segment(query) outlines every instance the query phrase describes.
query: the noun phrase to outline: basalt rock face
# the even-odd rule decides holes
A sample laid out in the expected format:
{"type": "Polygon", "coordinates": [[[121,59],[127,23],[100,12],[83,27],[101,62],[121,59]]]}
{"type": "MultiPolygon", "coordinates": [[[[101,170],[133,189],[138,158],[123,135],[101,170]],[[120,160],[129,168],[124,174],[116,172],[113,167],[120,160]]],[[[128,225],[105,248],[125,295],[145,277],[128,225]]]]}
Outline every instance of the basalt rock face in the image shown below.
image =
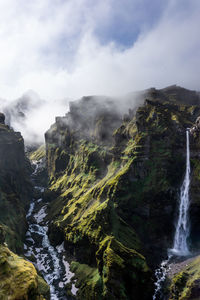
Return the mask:
{"type": "Polygon", "coordinates": [[[4,117],[1,113],[0,118],[3,122],[0,122],[0,223],[5,233],[5,240],[11,249],[17,252],[23,252],[23,240],[27,227],[25,210],[28,206],[30,201],[32,188],[29,173],[30,166],[25,157],[24,148],[24,143],[21,134],[13,131],[8,126],[4,124],[4,117]]]}
{"type": "Polygon", "coordinates": [[[34,266],[29,262],[11,251],[10,249],[18,253],[23,253],[23,242],[26,230],[27,230],[26,211],[29,206],[30,200],[32,196],[32,187],[30,179],[30,165],[25,156],[23,139],[20,133],[14,131],[8,126],[4,124],[5,118],[4,114],[0,114],[0,299],[8,299],[12,300],[23,299],[42,300],[49,299],[50,295],[48,284],[38,275],[34,266]]]}
{"type": "MultiPolygon", "coordinates": [[[[78,278],[77,284],[79,288],[78,299],[152,299],[153,288],[152,271],[167,254],[167,249],[172,247],[176,220],[179,191],[185,172],[186,139],[185,132],[187,127],[192,127],[200,112],[198,104],[199,94],[175,86],[162,90],[151,89],[143,93],[149,96],[141,107],[130,107],[125,116],[120,113],[120,107],[116,107],[113,101],[107,99],[87,97],[78,102],[71,104],[70,111],[64,118],[57,118],[55,123],[45,135],[46,141],[47,163],[50,180],[49,191],[46,192],[46,197],[51,202],[48,217],[50,221],[49,230],[49,236],[52,242],[59,245],[64,239],[65,247],[76,261],[72,266],[78,278]]],[[[194,183],[191,189],[192,200],[191,215],[196,216],[200,214],[199,198],[196,183],[199,165],[195,165],[199,148],[198,139],[191,137],[191,155],[193,170],[192,174],[194,183]]],[[[194,216],[196,224],[191,223],[192,233],[191,244],[195,244],[195,237],[199,234],[193,230],[198,221],[194,216]]]]}
{"type": "Polygon", "coordinates": [[[2,113],[0,113],[0,124],[5,124],[5,115],[2,113]]]}

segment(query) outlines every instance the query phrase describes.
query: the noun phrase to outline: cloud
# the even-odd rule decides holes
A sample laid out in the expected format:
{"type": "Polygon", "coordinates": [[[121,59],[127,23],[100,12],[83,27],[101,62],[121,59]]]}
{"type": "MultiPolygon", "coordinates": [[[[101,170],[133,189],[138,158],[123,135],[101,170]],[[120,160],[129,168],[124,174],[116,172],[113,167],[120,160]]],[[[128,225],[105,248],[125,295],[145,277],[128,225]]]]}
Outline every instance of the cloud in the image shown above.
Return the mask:
{"type": "MultiPolygon", "coordinates": [[[[199,90],[200,62],[200,42],[199,38],[200,16],[200,0],[167,0],[163,1],[157,0],[151,1],[151,8],[148,0],[112,0],[102,1],[82,0],[28,1],[0,0],[0,98],[5,99],[12,99],[17,98],[27,90],[31,89],[35,91],[44,99],[50,101],[65,98],[77,99],[84,95],[96,94],[115,95],[122,95],[137,90],[148,88],[154,86],[158,88],[173,84],[177,84],[189,88],[199,90]]],[[[53,108],[48,114],[56,113],[54,104],[51,104],[53,108]]],[[[32,121],[33,126],[37,127],[37,122],[32,121]]]]}
{"type": "Polygon", "coordinates": [[[25,91],[29,89],[36,90],[43,98],[52,99],[63,97],[72,97],[77,98],[83,95],[91,94],[113,94],[122,93],[151,86],[161,86],[175,82],[193,88],[199,88],[197,82],[199,54],[198,30],[200,23],[199,12],[200,4],[196,0],[186,1],[163,1],[153,0],[149,9],[148,0],[125,0],[125,4],[118,0],[99,1],[83,0],[66,1],[60,0],[53,1],[48,0],[28,2],[24,0],[15,1],[11,0],[1,0],[0,5],[1,16],[0,21],[0,46],[1,50],[0,63],[0,86],[1,96],[5,98],[13,98],[18,97],[25,91]]]}
{"type": "Polygon", "coordinates": [[[68,110],[69,104],[70,99],[62,99],[50,102],[40,98],[38,94],[33,91],[29,91],[24,94],[18,99],[14,101],[1,103],[2,110],[6,116],[6,123],[17,131],[21,132],[24,139],[26,145],[35,145],[39,144],[44,143],[44,134],[47,130],[55,121],[55,116],[64,116],[68,110]]]}

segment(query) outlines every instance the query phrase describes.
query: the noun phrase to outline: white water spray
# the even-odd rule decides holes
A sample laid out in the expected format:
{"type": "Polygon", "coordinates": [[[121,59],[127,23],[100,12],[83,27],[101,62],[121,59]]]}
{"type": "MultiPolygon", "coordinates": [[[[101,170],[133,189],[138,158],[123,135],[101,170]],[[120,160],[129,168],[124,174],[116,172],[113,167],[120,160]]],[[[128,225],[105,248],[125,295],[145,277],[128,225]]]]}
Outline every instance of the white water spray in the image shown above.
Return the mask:
{"type": "Polygon", "coordinates": [[[168,263],[171,257],[168,257],[168,259],[163,261],[162,262],[159,267],[155,270],[155,275],[156,279],[155,284],[154,282],[155,288],[153,298],[153,300],[160,299],[162,299],[162,288],[164,281],[165,283],[166,276],[168,269],[168,263]]]}
{"type": "Polygon", "coordinates": [[[189,199],[190,177],[190,158],[189,137],[189,130],[187,130],[186,133],[186,169],[185,176],[180,192],[180,198],[179,215],[175,233],[174,241],[174,245],[172,251],[173,253],[177,255],[184,256],[189,254],[188,243],[187,245],[187,240],[189,236],[189,222],[188,217],[189,199]]]}

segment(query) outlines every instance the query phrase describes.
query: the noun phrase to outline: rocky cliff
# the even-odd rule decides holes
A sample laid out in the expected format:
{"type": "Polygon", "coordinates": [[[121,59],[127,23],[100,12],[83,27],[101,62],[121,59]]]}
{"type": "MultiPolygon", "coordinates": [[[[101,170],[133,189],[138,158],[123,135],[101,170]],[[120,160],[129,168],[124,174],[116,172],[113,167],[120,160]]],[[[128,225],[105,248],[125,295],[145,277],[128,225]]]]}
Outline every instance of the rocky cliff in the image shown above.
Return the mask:
{"type": "Polygon", "coordinates": [[[13,300],[20,299],[31,299],[36,300],[49,299],[49,288],[45,281],[38,275],[34,266],[29,262],[9,250],[11,249],[17,253],[23,253],[23,242],[27,228],[26,215],[26,211],[29,206],[30,200],[32,196],[32,185],[30,179],[30,173],[31,169],[30,164],[25,156],[23,139],[20,133],[12,131],[9,126],[5,125],[5,116],[0,113],[0,299],[9,299],[13,300]]]}
{"type": "Polygon", "coordinates": [[[5,239],[11,249],[17,252],[23,252],[23,239],[27,228],[26,221],[26,215],[25,211],[29,204],[32,192],[32,186],[30,180],[30,164],[25,156],[24,149],[24,142],[20,133],[14,131],[8,126],[4,124],[5,117],[2,113],[0,116],[0,223],[3,227],[5,231],[5,239]]]}
{"type": "MultiPolygon", "coordinates": [[[[78,278],[77,284],[79,288],[78,299],[151,299],[153,290],[153,270],[167,254],[167,249],[172,246],[175,221],[177,217],[178,194],[185,168],[185,131],[187,127],[192,127],[196,119],[200,115],[199,94],[176,86],[161,90],[151,89],[137,95],[129,95],[123,107],[109,98],[86,97],[77,102],[71,103],[69,113],[63,118],[56,118],[56,122],[45,135],[46,141],[47,164],[50,181],[49,191],[46,192],[46,198],[50,201],[50,205],[48,217],[50,221],[49,232],[49,237],[54,244],[60,244],[64,239],[65,247],[74,261],[71,265],[78,278]],[[139,97],[135,103],[135,96],[139,97]],[[126,107],[127,113],[123,114],[126,107]]],[[[191,149],[192,155],[192,180],[191,195],[192,203],[190,208],[191,222],[191,247],[199,247],[200,225],[198,218],[200,211],[198,187],[199,175],[199,143],[197,137],[192,139],[191,149]]]]}

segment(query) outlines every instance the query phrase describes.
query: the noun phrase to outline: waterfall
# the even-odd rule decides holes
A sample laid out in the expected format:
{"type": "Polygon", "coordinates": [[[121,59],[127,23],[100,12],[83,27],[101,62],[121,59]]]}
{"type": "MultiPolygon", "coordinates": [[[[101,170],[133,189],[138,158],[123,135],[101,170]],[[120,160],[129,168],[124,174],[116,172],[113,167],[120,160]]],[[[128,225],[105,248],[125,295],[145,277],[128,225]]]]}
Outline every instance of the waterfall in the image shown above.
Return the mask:
{"type": "Polygon", "coordinates": [[[187,246],[187,241],[189,234],[189,222],[188,217],[189,199],[190,177],[190,158],[189,137],[189,130],[187,130],[186,133],[186,169],[185,176],[180,192],[180,198],[179,213],[178,220],[175,233],[174,241],[174,245],[172,251],[174,254],[179,255],[188,255],[189,253],[188,244],[187,246]]]}
{"type": "Polygon", "coordinates": [[[190,177],[190,159],[189,136],[189,128],[186,131],[186,168],[185,175],[180,191],[180,198],[179,213],[178,220],[175,232],[174,242],[173,249],[169,249],[168,255],[168,259],[163,261],[160,265],[155,271],[155,275],[156,279],[155,283],[155,289],[153,297],[153,300],[160,299],[164,299],[164,296],[162,292],[163,286],[166,279],[167,274],[168,270],[168,265],[173,255],[184,256],[188,255],[190,253],[188,248],[187,241],[189,234],[189,222],[188,217],[189,199],[190,177]]]}

